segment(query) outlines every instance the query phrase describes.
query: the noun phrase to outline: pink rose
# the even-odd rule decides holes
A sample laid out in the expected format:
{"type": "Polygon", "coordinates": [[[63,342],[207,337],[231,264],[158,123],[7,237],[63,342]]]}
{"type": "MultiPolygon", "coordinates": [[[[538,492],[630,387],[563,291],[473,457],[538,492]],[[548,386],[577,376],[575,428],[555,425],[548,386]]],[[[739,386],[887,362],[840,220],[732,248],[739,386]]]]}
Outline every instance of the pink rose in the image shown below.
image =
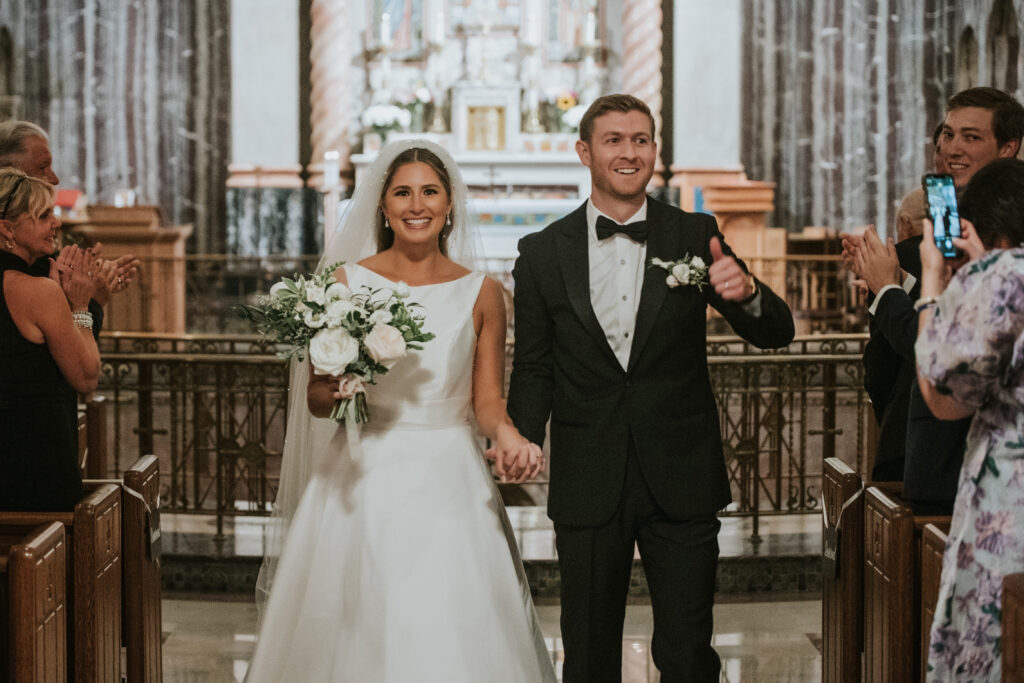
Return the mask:
{"type": "Polygon", "coordinates": [[[393,326],[383,323],[376,323],[364,340],[364,344],[369,355],[374,361],[388,367],[405,354],[406,350],[406,344],[401,332],[393,326]]]}
{"type": "Polygon", "coordinates": [[[339,378],[339,392],[343,399],[351,399],[360,393],[365,393],[365,381],[360,377],[352,373],[346,373],[339,378]]]}

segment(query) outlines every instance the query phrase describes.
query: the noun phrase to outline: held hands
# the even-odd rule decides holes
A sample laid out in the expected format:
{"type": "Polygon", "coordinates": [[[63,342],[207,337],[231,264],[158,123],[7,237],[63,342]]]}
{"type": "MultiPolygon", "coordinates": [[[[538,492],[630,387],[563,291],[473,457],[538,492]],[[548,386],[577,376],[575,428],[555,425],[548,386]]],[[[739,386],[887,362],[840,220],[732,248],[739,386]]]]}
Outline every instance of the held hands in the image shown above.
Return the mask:
{"type": "Polygon", "coordinates": [[[733,256],[724,254],[718,237],[712,237],[709,244],[711,254],[713,261],[709,269],[709,282],[721,298],[728,301],[741,301],[750,297],[755,291],[755,285],[752,278],[741,268],[733,256]]]}
{"type": "Polygon", "coordinates": [[[498,431],[497,438],[491,448],[487,450],[486,457],[495,462],[495,470],[501,482],[506,483],[521,483],[527,480],[536,478],[544,468],[545,459],[539,446],[528,441],[512,425],[502,425],[498,431]]]}

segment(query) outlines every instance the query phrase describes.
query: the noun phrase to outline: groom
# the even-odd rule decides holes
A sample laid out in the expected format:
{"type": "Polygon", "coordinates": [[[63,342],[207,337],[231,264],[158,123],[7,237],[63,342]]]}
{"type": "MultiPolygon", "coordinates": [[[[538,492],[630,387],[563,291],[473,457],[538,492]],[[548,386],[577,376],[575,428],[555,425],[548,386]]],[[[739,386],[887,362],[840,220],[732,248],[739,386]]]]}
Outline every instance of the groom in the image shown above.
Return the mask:
{"type": "Polygon", "coordinates": [[[639,548],[651,595],[654,618],[652,654],[664,683],[718,681],[721,662],[710,644],[720,522],[715,515],[731,498],[722,449],[718,416],[706,362],[706,307],[710,304],[724,316],[739,335],[760,348],[785,346],[795,333],[787,304],[747,272],[723,241],[712,216],[687,213],[645,195],[656,158],[653,117],[645,103],[628,95],[607,95],[596,100],[582,117],[576,152],[590,170],[593,190],[588,201],[563,219],[521,240],[514,270],[515,348],[508,407],[516,426],[531,442],[542,443],[550,417],[551,464],[548,512],[554,522],[561,578],[561,625],[565,654],[563,680],[567,683],[620,681],[623,621],[635,543],[639,548]],[[677,261],[695,256],[711,267],[703,283],[670,285],[667,271],[650,260],[677,261]]]}

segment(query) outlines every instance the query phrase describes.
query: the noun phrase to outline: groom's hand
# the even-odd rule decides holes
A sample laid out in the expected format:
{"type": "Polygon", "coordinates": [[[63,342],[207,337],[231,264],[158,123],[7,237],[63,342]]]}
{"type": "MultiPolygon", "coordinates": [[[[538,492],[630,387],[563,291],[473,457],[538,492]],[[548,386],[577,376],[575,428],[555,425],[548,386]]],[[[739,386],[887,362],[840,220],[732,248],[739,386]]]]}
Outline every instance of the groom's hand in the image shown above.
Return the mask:
{"type": "Polygon", "coordinates": [[[709,269],[709,282],[721,298],[728,301],[741,301],[750,297],[755,291],[755,284],[753,278],[741,268],[733,256],[724,254],[718,237],[712,237],[709,246],[713,262],[709,269]]]}
{"type": "Polygon", "coordinates": [[[545,462],[541,448],[536,444],[525,442],[510,448],[503,448],[496,444],[485,452],[486,457],[494,462],[495,472],[502,483],[521,483],[529,479],[536,478],[544,468],[545,462]]]}

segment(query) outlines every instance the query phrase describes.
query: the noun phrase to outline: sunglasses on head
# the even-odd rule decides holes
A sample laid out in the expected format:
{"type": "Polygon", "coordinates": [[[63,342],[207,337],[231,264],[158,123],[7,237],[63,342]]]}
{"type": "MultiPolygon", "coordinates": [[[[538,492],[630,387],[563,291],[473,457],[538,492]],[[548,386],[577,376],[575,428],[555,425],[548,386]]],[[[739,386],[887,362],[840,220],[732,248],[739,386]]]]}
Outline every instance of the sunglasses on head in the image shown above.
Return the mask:
{"type": "Polygon", "coordinates": [[[4,204],[2,212],[0,212],[0,220],[5,219],[11,203],[20,185],[26,180],[27,176],[20,176],[14,184],[4,204]]]}

